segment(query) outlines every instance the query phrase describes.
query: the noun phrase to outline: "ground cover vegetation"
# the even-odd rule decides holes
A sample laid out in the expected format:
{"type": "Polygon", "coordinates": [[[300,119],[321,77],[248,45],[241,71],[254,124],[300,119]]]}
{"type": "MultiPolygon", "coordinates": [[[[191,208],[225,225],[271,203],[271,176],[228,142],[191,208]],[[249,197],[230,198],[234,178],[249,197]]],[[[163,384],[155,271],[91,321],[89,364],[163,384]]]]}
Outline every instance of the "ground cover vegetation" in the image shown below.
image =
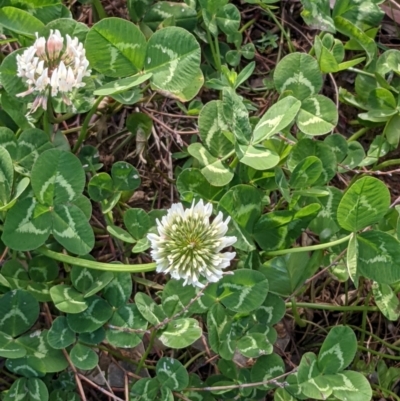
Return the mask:
{"type": "Polygon", "coordinates": [[[395,1],[367,0],[187,0],[174,2],[150,0],[4,0],[0,2],[0,239],[0,397],[3,401],[152,400],[276,400],[337,400],[346,401],[399,400],[400,233],[399,216],[400,67],[399,34],[400,8],[395,1]]]}

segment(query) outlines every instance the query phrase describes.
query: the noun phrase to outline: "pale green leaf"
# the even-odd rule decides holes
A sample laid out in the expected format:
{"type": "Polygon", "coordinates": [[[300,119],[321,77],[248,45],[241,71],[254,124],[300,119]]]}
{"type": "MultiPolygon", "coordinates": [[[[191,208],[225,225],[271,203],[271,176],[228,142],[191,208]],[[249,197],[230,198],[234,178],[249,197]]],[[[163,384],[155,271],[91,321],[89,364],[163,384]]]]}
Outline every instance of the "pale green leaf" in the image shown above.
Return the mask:
{"type": "Polygon", "coordinates": [[[343,371],[352,361],[357,350],[357,340],[353,330],[346,326],[335,326],[330,331],[324,341],[319,352],[318,359],[318,366],[322,373],[327,374],[334,374],[343,371]]]}
{"type": "Polygon", "coordinates": [[[152,35],[148,43],[145,64],[145,71],[153,73],[151,80],[152,85],[158,90],[173,97],[187,101],[195,96],[203,83],[203,76],[200,70],[201,53],[199,44],[194,36],[184,29],[177,27],[167,27],[156,32],[152,35]]]}
{"type": "Polygon", "coordinates": [[[308,25],[313,29],[335,33],[336,31],[334,23],[330,15],[330,10],[329,3],[324,1],[302,0],[303,9],[301,15],[307,25],[308,25]]]}
{"type": "Polygon", "coordinates": [[[143,209],[135,208],[131,208],[126,211],[123,218],[125,226],[131,235],[136,241],[144,237],[147,233],[151,226],[151,222],[149,217],[147,213],[143,209]]]}
{"type": "Polygon", "coordinates": [[[52,232],[56,240],[69,251],[78,255],[87,255],[92,249],[95,241],[93,230],[90,224],[87,220],[83,212],[75,205],[56,205],[52,214],[53,225],[52,232]]]}
{"type": "Polygon", "coordinates": [[[400,279],[400,271],[399,267],[400,259],[400,243],[395,237],[384,232],[372,230],[361,233],[357,236],[358,244],[358,255],[357,266],[358,274],[383,284],[393,284],[400,279]]]}
{"type": "Polygon", "coordinates": [[[248,232],[252,233],[255,222],[260,218],[262,209],[262,192],[250,185],[236,185],[226,192],[219,202],[218,206],[219,210],[225,211],[231,218],[248,232]]]}
{"type": "MultiPolygon", "coordinates": [[[[265,382],[281,375],[285,372],[285,366],[283,361],[281,357],[275,354],[267,355],[259,357],[256,362],[253,366],[251,370],[251,380],[254,382],[265,382]]],[[[259,387],[265,390],[272,388],[272,385],[265,384],[265,385],[259,387]]]]}
{"type": "Polygon", "coordinates": [[[0,298],[0,331],[6,334],[8,334],[14,337],[25,332],[32,326],[39,316],[39,304],[33,296],[26,291],[17,289],[17,290],[9,291],[0,298]]]}
{"type": "Polygon", "coordinates": [[[332,386],[333,390],[333,395],[340,400],[363,401],[372,399],[372,391],[370,383],[367,379],[362,373],[353,371],[344,371],[344,372],[334,376],[340,378],[340,384],[335,379],[335,384],[332,386]]]}
{"type": "Polygon", "coordinates": [[[268,282],[263,274],[254,270],[240,269],[235,271],[233,275],[224,276],[222,280],[219,283],[219,299],[225,307],[235,312],[248,313],[258,308],[264,301],[268,293],[268,282]]]}
{"type": "Polygon", "coordinates": [[[186,169],[179,174],[176,185],[180,194],[186,201],[191,202],[194,197],[199,197],[205,200],[211,201],[224,193],[222,188],[215,187],[210,184],[203,175],[200,170],[192,168],[190,169],[186,169]]]}
{"type": "MultiPolygon", "coordinates": [[[[86,24],[77,21],[70,16],[66,16],[62,18],[58,17],[52,18],[40,32],[39,36],[43,36],[48,37],[51,29],[58,29],[64,37],[67,34],[72,37],[77,37],[80,42],[84,43],[87,34],[89,30],[88,26],[86,24]]],[[[36,12],[40,10],[40,4],[44,6],[43,0],[34,0],[40,3],[36,5],[35,10],[36,12]]],[[[52,3],[54,5],[60,2],[56,1],[52,3]]],[[[31,4],[31,0],[27,1],[31,4]]]]}
{"type": "Polygon", "coordinates": [[[392,289],[388,284],[384,284],[373,282],[372,289],[375,301],[380,310],[387,319],[393,321],[397,321],[400,316],[400,303],[396,293],[392,289]]]}
{"type": "Polygon", "coordinates": [[[348,20],[340,16],[336,16],[334,19],[335,26],[338,31],[343,34],[355,40],[365,51],[367,55],[368,64],[375,58],[377,50],[376,42],[372,39],[364,32],[358,27],[348,20]]]}
{"type": "Polygon", "coordinates": [[[0,356],[3,358],[18,358],[22,357],[26,355],[26,349],[22,346],[14,341],[13,337],[8,334],[5,333],[0,331],[0,356]]]}
{"type": "Polygon", "coordinates": [[[27,129],[22,132],[17,141],[17,150],[16,161],[18,165],[24,168],[29,171],[33,168],[32,167],[38,158],[40,154],[49,149],[53,148],[53,144],[49,140],[48,134],[41,130],[36,128],[27,129]]]}
{"type": "Polygon", "coordinates": [[[32,170],[32,187],[35,195],[40,202],[50,206],[67,202],[72,202],[76,197],[82,193],[85,182],[85,175],[79,159],[71,153],[56,149],[50,149],[41,154],[36,161],[32,170]]]}
{"type": "Polygon", "coordinates": [[[0,209],[8,204],[10,200],[13,186],[14,174],[13,163],[10,155],[8,151],[4,147],[0,146],[0,209]]]}
{"type": "Polygon", "coordinates": [[[199,134],[206,149],[215,157],[224,157],[234,149],[234,146],[222,132],[230,130],[224,118],[222,107],[222,101],[218,100],[214,100],[207,103],[201,110],[198,121],[199,127],[199,134]]]}
{"type": "Polygon", "coordinates": [[[227,4],[218,10],[216,14],[216,22],[219,29],[227,35],[234,34],[237,32],[240,26],[241,17],[240,12],[236,6],[232,4],[227,4]]]}
{"type": "Polygon", "coordinates": [[[72,363],[79,369],[86,370],[90,370],[96,367],[98,363],[98,356],[95,351],[94,351],[89,347],[78,342],[70,351],[70,358],[72,363]]]}
{"type": "Polygon", "coordinates": [[[357,236],[353,233],[349,241],[346,253],[346,265],[347,271],[351,279],[355,284],[357,288],[358,285],[358,280],[359,272],[357,268],[358,258],[358,245],[357,236]]]}
{"type": "Polygon", "coordinates": [[[338,207],[337,216],[338,221],[341,227],[349,231],[358,231],[368,226],[378,222],[387,213],[390,203],[390,195],[386,185],[376,178],[370,177],[364,177],[354,182],[344,195],[338,207]]]}
{"type": "Polygon", "coordinates": [[[3,7],[0,10],[0,24],[2,27],[7,29],[18,34],[32,38],[34,38],[34,33],[40,30],[44,25],[41,21],[26,11],[18,8],[12,7],[3,7]]]}
{"type": "Polygon", "coordinates": [[[67,323],[67,320],[65,316],[58,316],[53,322],[48,332],[47,336],[47,340],[49,344],[52,348],[59,349],[63,349],[69,346],[74,343],[76,339],[75,334],[69,327],[67,323]]]}
{"type": "Polygon", "coordinates": [[[68,366],[68,362],[64,356],[62,350],[52,348],[49,344],[47,338],[48,330],[38,330],[33,332],[25,334],[17,339],[18,343],[25,347],[27,351],[27,355],[24,357],[7,361],[7,368],[11,370],[12,372],[25,375],[28,377],[43,375],[43,373],[50,373],[61,372],[68,366]]]}
{"type": "Polygon", "coordinates": [[[114,272],[114,279],[104,288],[102,292],[102,296],[107,300],[109,304],[115,308],[121,307],[126,303],[130,296],[132,292],[132,281],[130,273],[118,272],[119,273],[114,272]]]}
{"type": "Polygon", "coordinates": [[[159,359],[156,366],[156,371],[157,377],[163,384],[163,385],[172,390],[176,391],[180,391],[184,389],[188,386],[189,382],[189,376],[187,371],[185,367],[176,359],[165,357],[159,359]]]}
{"type": "Polygon", "coordinates": [[[145,37],[138,27],[129,21],[119,18],[112,17],[101,20],[93,26],[87,35],[85,45],[87,57],[91,66],[104,75],[117,78],[124,77],[138,73],[142,69],[145,59],[146,45],[146,41],[145,37]]]}
{"type": "MultiPolygon", "coordinates": [[[[75,289],[82,293],[86,293],[96,282],[101,276],[103,272],[93,269],[86,268],[78,266],[72,266],[70,273],[70,279],[75,289]]],[[[84,259],[94,261],[95,259],[91,255],[87,255],[82,258],[84,259]]]]}
{"type": "Polygon", "coordinates": [[[244,356],[250,358],[257,358],[263,355],[267,355],[273,353],[273,345],[269,342],[264,333],[249,333],[238,340],[237,344],[237,348],[240,353],[244,356]]]}
{"type": "Polygon", "coordinates": [[[143,317],[135,304],[126,304],[117,309],[109,321],[106,333],[107,340],[112,346],[123,348],[132,348],[138,345],[142,341],[143,333],[140,333],[140,330],[144,331],[147,327],[147,322],[143,317]],[[139,331],[136,333],[129,331],[123,331],[124,328],[135,330],[139,331]],[[111,326],[114,326],[118,328],[109,327],[111,326]]]}
{"type": "Polygon", "coordinates": [[[304,188],[308,187],[315,183],[322,173],[323,168],[322,163],[320,159],[314,156],[309,156],[304,159],[297,165],[293,171],[289,181],[289,185],[293,188],[297,189],[304,188]]]}
{"type": "Polygon", "coordinates": [[[180,349],[185,348],[192,344],[201,337],[202,331],[197,320],[190,318],[180,318],[168,323],[164,330],[160,334],[159,339],[162,343],[168,347],[175,349],[180,349]]]}
{"type": "Polygon", "coordinates": [[[171,19],[174,21],[174,25],[181,27],[189,31],[193,31],[197,23],[197,14],[195,9],[183,3],[164,1],[159,1],[151,7],[144,16],[143,21],[147,25],[154,31],[156,31],[164,20],[171,19]]]}
{"type": "Polygon", "coordinates": [[[99,96],[106,96],[115,95],[126,91],[141,84],[149,79],[153,75],[150,73],[145,74],[138,74],[134,76],[120,79],[116,81],[110,82],[102,86],[94,91],[94,95],[99,96]]]}
{"type": "Polygon", "coordinates": [[[275,152],[264,147],[259,145],[254,146],[250,145],[249,146],[243,145],[237,145],[237,153],[239,157],[240,162],[257,170],[266,170],[270,169],[274,167],[279,163],[280,159],[279,155],[275,152]]]}
{"type": "Polygon", "coordinates": [[[43,381],[37,378],[30,378],[19,378],[14,381],[11,387],[7,392],[5,396],[4,401],[13,401],[17,400],[30,401],[49,401],[49,395],[47,387],[43,381]]]}
{"type": "Polygon", "coordinates": [[[302,104],[299,100],[291,96],[287,96],[271,106],[258,123],[255,128],[253,134],[253,144],[256,144],[271,137],[275,134],[278,133],[292,123],[302,104]]]}
{"type": "Polygon", "coordinates": [[[291,94],[297,99],[302,100],[311,95],[317,94],[320,90],[322,86],[322,77],[318,63],[314,58],[307,54],[298,52],[287,55],[280,61],[275,70],[274,75],[274,83],[280,94],[286,91],[291,91],[291,94]]]}
{"type": "Polygon", "coordinates": [[[161,305],[157,305],[153,300],[153,299],[146,294],[142,292],[137,292],[135,296],[135,302],[137,307],[139,311],[145,319],[153,325],[157,325],[161,323],[166,317],[165,313],[162,308],[161,305]]]}
{"type": "MultiPolygon", "coordinates": [[[[1,207],[0,206],[0,211],[6,211],[13,207],[18,199],[29,185],[31,180],[27,177],[23,177],[18,183],[15,188],[13,195],[12,193],[12,198],[8,203],[1,207]]],[[[1,184],[0,182],[0,186],[1,188],[1,184]]]]}
{"type": "Polygon", "coordinates": [[[82,294],[77,291],[73,288],[64,284],[51,287],[50,292],[51,297],[57,309],[63,312],[71,314],[72,313],[79,313],[87,309],[88,305],[82,294]]]}
{"type": "Polygon", "coordinates": [[[298,115],[296,121],[298,126],[301,131],[308,135],[323,135],[328,133],[334,129],[338,121],[338,112],[335,104],[328,98],[322,95],[316,95],[308,98],[303,101],[298,115]]]}
{"type": "Polygon", "coordinates": [[[216,187],[222,187],[230,183],[234,177],[234,173],[219,160],[218,160],[201,169],[201,172],[205,177],[210,184],[216,187]]]}
{"type": "Polygon", "coordinates": [[[67,321],[69,326],[74,332],[79,333],[92,332],[103,326],[107,322],[111,316],[113,312],[112,308],[105,300],[98,296],[94,296],[85,299],[87,304],[87,308],[83,311],[79,313],[67,314],[67,321]]]}
{"type": "Polygon", "coordinates": [[[140,185],[141,181],[140,176],[136,168],[134,168],[131,164],[124,161],[121,161],[114,163],[111,169],[111,176],[113,180],[114,189],[118,191],[131,191],[137,189],[140,185]]]}

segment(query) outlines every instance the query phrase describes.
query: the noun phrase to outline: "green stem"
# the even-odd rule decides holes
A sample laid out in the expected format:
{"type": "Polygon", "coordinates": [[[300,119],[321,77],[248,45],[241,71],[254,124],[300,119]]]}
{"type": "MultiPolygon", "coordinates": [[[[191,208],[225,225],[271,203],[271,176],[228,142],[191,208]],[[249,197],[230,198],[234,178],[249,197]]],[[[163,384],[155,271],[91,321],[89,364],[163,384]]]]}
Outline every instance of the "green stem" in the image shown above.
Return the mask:
{"type": "Polygon", "coordinates": [[[311,251],[322,249],[325,249],[330,247],[335,246],[348,241],[350,238],[352,234],[337,240],[326,243],[315,245],[303,247],[299,247],[280,250],[267,252],[263,252],[263,255],[271,256],[275,256],[284,255],[291,253],[295,253],[311,251]]]}
{"type": "Polygon", "coordinates": [[[295,51],[295,50],[293,47],[290,36],[288,34],[282,25],[271,10],[265,5],[264,7],[261,3],[260,5],[266,12],[274,22],[279,28],[284,36],[288,43],[289,50],[291,53],[295,51]]]}
{"type": "Polygon", "coordinates": [[[125,264],[120,264],[106,263],[83,259],[60,253],[52,251],[45,247],[37,248],[37,252],[52,259],[65,263],[82,267],[98,270],[117,272],[122,272],[139,273],[153,271],[156,267],[156,263],[138,264],[131,265],[125,264]]]}
{"type": "Polygon", "coordinates": [[[400,159],[391,159],[393,160],[388,160],[381,163],[372,168],[372,171],[377,171],[385,168],[388,167],[395,165],[400,165],[400,159]]]}
{"type": "Polygon", "coordinates": [[[18,379],[18,376],[16,376],[12,374],[5,370],[1,369],[0,371],[1,375],[0,377],[2,377],[6,376],[14,380],[14,381],[18,379]]]}
{"type": "Polygon", "coordinates": [[[387,341],[383,340],[378,336],[366,330],[362,330],[360,327],[352,325],[347,325],[354,330],[360,331],[360,332],[364,331],[366,335],[367,335],[373,338],[378,342],[379,342],[385,347],[393,350],[397,352],[398,353],[400,352],[400,348],[396,346],[393,344],[388,343],[387,341]]]}
{"type": "Polygon", "coordinates": [[[372,384],[372,387],[379,390],[379,394],[377,394],[377,396],[381,396],[384,394],[390,395],[395,401],[400,401],[400,397],[393,392],[388,389],[382,387],[376,384],[372,384]]]}
{"type": "MultiPolygon", "coordinates": [[[[138,362],[130,358],[124,356],[118,352],[115,351],[105,346],[88,344],[83,342],[83,344],[91,348],[97,348],[106,352],[110,354],[116,358],[123,361],[127,362],[131,364],[136,365],[138,364],[138,362]]],[[[147,369],[151,370],[155,370],[155,366],[149,366],[145,365],[144,367],[147,369]]]]}
{"type": "MultiPolygon", "coordinates": [[[[345,301],[344,303],[347,307],[349,302],[348,295],[348,285],[349,287],[348,281],[350,280],[346,280],[344,284],[345,292],[345,301]]],[[[343,315],[342,321],[345,326],[347,323],[348,316],[346,311],[343,315]]]]}
{"type": "Polygon", "coordinates": [[[139,362],[135,373],[136,373],[138,376],[152,348],[156,337],[157,331],[158,330],[153,330],[150,335],[149,343],[142,357],[139,362]]]}
{"type": "Polygon", "coordinates": [[[227,160],[228,158],[235,154],[235,151],[232,151],[230,152],[221,158],[220,160],[223,161],[227,160]]]}
{"type": "MultiPolygon", "coordinates": [[[[366,332],[367,316],[367,310],[364,310],[362,313],[362,323],[361,328],[362,328],[360,340],[360,345],[364,344],[366,332]]],[[[367,306],[369,305],[370,297],[371,299],[372,294],[370,291],[365,299],[364,305],[367,306]]]]}
{"type": "Polygon", "coordinates": [[[51,96],[48,96],[47,103],[47,110],[44,111],[43,120],[43,130],[48,134],[50,142],[51,140],[52,142],[53,126],[51,125],[53,122],[54,116],[52,103],[51,98],[51,96]]]}
{"type": "Polygon", "coordinates": [[[73,152],[75,153],[79,148],[82,142],[85,140],[88,133],[88,128],[90,120],[97,110],[98,107],[102,100],[103,100],[104,96],[99,96],[93,105],[92,108],[86,116],[81,129],[80,132],[78,139],[73,148],[73,152]]]}
{"type": "Polygon", "coordinates": [[[50,142],[52,138],[51,139],[50,127],[48,115],[47,111],[45,111],[43,115],[43,129],[49,137],[50,142]]]}
{"type": "MultiPolygon", "coordinates": [[[[376,160],[373,166],[373,168],[377,168],[376,167],[378,164],[379,158],[381,157],[381,153],[384,142],[382,140],[381,143],[379,145],[377,156],[376,160]]],[[[384,156],[383,154],[382,156],[384,156]]]]}
{"type": "Polygon", "coordinates": [[[8,39],[0,40],[0,45],[4,45],[10,43],[18,41],[18,39],[16,38],[6,38],[8,39]]]}
{"type": "Polygon", "coordinates": [[[67,113],[58,117],[54,117],[53,119],[53,123],[56,124],[56,123],[60,123],[69,119],[75,116],[77,114],[73,113],[67,113]]]}
{"type": "Polygon", "coordinates": [[[5,388],[9,388],[11,383],[0,377],[0,383],[1,383],[7,387],[5,388]]]}
{"type": "Polygon", "coordinates": [[[215,51],[214,45],[210,31],[206,28],[207,37],[208,43],[210,47],[211,51],[214,61],[217,71],[219,71],[220,73],[221,67],[220,59],[217,58],[216,49],[215,51]]]}
{"type": "Polygon", "coordinates": [[[79,126],[77,127],[75,127],[61,131],[63,135],[66,135],[80,131],[81,127],[79,126]]]}
{"type": "MultiPolygon", "coordinates": [[[[367,315],[368,311],[364,310],[362,313],[362,319],[360,331],[361,333],[359,341],[359,345],[362,346],[363,343],[364,345],[366,333],[367,315]]],[[[364,306],[368,306],[372,294],[370,291],[365,299],[364,306]]],[[[360,353],[358,353],[358,354],[353,362],[353,366],[357,366],[358,362],[360,359],[360,353]]],[[[361,284],[360,287],[361,289],[361,284]]]]}
{"type": "MultiPolygon", "coordinates": [[[[345,312],[350,311],[357,312],[361,311],[374,312],[379,311],[379,307],[369,306],[341,306],[326,304],[321,304],[301,302],[297,302],[296,306],[302,308],[314,309],[331,311],[338,312],[345,312]]],[[[285,304],[287,308],[291,308],[293,302],[288,302],[285,304]]]]}
{"type": "Polygon", "coordinates": [[[371,73],[361,70],[357,68],[352,67],[348,67],[350,68],[347,68],[347,71],[355,72],[356,73],[370,77],[375,79],[375,75],[371,73]]]}
{"type": "Polygon", "coordinates": [[[206,351],[203,351],[199,353],[194,355],[192,358],[187,361],[184,365],[184,366],[187,370],[189,366],[197,359],[202,356],[206,354],[206,351]]]}
{"type": "Polygon", "coordinates": [[[135,138],[135,135],[131,134],[129,135],[115,147],[111,153],[111,155],[114,155],[127,144],[135,138]]]}
{"type": "Polygon", "coordinates": [[[356,132],[351,136],[347,139],[347,142],[350,142],[355,141],[363,135],[369,130],[369,127],[364,127],[362,128],[356,132]]]}
{"type": "Polygon", "coordinates": [[[229,167],[232,169],[234,169],[237,165],[239,161],[238,157],[236,155],[230,164],[229,167]]]}
{"type": "Polygon", "coordinates": [[[239,32],[242,33],[249,27],[254,23],[256,22],[256,19],[254,18],[250,20],[246,23],[240,28],[239,32]]]}
{"type": "Polygon", "coordinates": [[[382,353],[379,352],[368,348],[363,346],[358,345],[358,349],[362,351],[364,351],[370,353],[374,355],[380,356],[382,358],[398,361],[400,361],[400,356],[396,356],[382,353]]]}
{"type": "Polygon", "coordinates": [[[99,20],[103,19],[107,17],[107,14],[104,9],[100,0],[92,0],[92,4],[99,18],[99,20]]]}
{"type": "Polygon", "coordinates": [[[216,36],[214,37],[215,47],[216,55],[218,63],[217,65],[218,71],[221,71],[221,57],[219,45],[218,36],[216,36]]]}
{"type": "Polygon", "coordinates": [[[298,312],[298,311],[295,299],[293,297],[290,303],[291,303],[291,307],[294,319],[295,319],[295,321],[299,327],[306,327],[307,323],[301,318],[298,312]]]}

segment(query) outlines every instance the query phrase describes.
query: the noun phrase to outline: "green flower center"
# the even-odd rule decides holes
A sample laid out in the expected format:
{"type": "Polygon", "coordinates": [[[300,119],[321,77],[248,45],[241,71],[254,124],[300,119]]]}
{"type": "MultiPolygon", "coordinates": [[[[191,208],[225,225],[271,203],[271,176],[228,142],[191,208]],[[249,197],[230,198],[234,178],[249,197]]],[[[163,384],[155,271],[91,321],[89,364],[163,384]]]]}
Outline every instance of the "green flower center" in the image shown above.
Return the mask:
{"type": "Polygon", "coordinates": [[[208,266],[212,263],[215,252],[215,248],[219,245],[219,239],[215,234],[213,226],[208,223],[206,225],[203,217],[196,217],[190,216],[184,220],[178,215],[175,220],[170,223],[166,230],[166,239],[164,245],[164,255],[178,268],[186,270],[196,269],[201,266],[208,266]]]}

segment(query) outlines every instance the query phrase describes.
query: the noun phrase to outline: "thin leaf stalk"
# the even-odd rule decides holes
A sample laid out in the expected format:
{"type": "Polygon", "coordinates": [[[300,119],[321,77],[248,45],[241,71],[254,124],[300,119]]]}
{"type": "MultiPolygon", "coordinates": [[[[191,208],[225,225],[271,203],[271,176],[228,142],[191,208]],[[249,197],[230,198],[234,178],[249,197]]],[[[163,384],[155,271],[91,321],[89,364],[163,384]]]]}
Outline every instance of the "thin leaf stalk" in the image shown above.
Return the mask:
{"type": "Polygon", "coordinates": [[[352,235],[352,234],[349,235],[344,237],[337,240],[326,243],[302,247],[299,247],[286,249],[274,251],[268,251],[263,253],[264,255],[271,256],[277,256],[284,255],[292,253],[307,252],[323,249],[329,248],[349,241],[352,235]]]}
{"type": "Polygon", "coordinates": [[[139,362],[135,373],[136,373],[138,376],[150,352],[153,347],[157,332],[157,330],[153,330],[150,335],[149,343],[139,362]]]}
{"type": "Polygon", "coordinates": [[[55,252],[45,247],[41,247],[36,251],[41,254],[57,261],[71,265],[74,265],[86,268],[105,271],[118,272],[141,273],[153,271],[157,268],[155,262],[143,264],[119,264],[107,263],[83,259],[61,253],[55,252]]]}
{"type": "Polygon", "coordinates": [[[73,148],[73,152],[76,153],[82,143],[86,138],[88,133],[88,127],[91,119],[97,110],[98,107],[102,100],[103,100],[104,96],[99,96],[94,103],[91,109],[87,114],[84,120],[78,139],[73,148]]]}

